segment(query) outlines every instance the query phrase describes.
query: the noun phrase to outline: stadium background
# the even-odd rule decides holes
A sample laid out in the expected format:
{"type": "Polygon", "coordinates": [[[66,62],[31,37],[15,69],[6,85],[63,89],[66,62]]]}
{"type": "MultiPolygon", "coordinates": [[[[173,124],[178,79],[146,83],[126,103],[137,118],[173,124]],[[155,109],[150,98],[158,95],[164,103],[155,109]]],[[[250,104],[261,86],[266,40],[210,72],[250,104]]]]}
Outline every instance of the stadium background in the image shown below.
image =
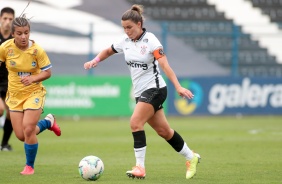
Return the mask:
{"type": "MultiPolygon", "coordinates": [[[[181,83],[193,91],[195,98],[190,101],[179,99],[173,87],[168,80],[169,94],[165,107],[166,114],[177,116],[206,115],[281,115],[282,105],[282,87],[281,83],[282,69],[282,42],[281,25],[282,15],[281,10],[282,0],[234,0],[230,1],[210,0],[107,0],[34,0],[25,11],[31,19],[31,38],[40,44],[47,52],[53,65],[52,78],[44,82],[48,91],[45,112],[52,112],[59,116],[71,116],[75,117],[86,116],[130,116],[134,105],[128,69],[122,55],[116,55],[101,64],[93,70],[87,72],[83,68],[83,63],[93,57],[102,49],[111,45],[123,31],[120,25],[120,18],[123,12],[131,7],[133,3],[143,4],[145,8],[145,27],[156,35],[162,42],[170,64],[179,78],[181,83]]],[[[24,0],[5,0],[0,2],[0,7],[9,6],[15,9],[17,16],[21,14],[28,1],[24,0]]]]}

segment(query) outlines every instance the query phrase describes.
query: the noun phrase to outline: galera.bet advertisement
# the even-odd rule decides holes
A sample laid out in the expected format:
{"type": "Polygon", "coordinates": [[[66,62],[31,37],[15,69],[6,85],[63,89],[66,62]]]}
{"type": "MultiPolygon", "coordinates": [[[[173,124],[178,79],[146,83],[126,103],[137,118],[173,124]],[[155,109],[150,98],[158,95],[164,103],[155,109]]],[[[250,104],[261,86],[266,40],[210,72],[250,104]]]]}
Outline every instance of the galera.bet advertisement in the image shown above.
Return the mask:
{"type": "Polygon", "coordinates": [[[232,115],[240,114],[245,115],[282,115],[282,80],[278,78],[243,78],[221,77],[211,77],[209,78],[180,78],[179,80],[183,87],[190,89],[194,95],[194,98],[190,100],[181,98],[177,93],[171,83],[167,81],[169,88],[167,103],[167,113],[170,115],[232,115]]]}

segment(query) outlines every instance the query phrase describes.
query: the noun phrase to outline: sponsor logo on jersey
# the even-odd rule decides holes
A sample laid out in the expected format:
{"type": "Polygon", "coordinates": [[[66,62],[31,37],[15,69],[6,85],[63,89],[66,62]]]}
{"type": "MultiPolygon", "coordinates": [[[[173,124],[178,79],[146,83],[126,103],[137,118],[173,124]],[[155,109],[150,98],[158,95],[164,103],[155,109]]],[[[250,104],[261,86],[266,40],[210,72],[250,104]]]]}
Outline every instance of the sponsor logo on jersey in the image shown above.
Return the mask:
{"type": "Polygon", "coordinates": [[[18,72],[18,76],[22,77],[29,76],[32,74],[29,72],[18,72]]]}
{"type": "Polygon", "coordinates": [[[135,61],[128,61],[130,62],[126,62],[128,66],[132,67],[133,68],[142,68],[143,70],[147,70],[148,69],[148,65],[143,63],[133,62],[135,61]]]}
{"type": "Polygon", "coordinates": [[[17,105],[19,103],[16,101],[7,101],[12,105],[17,105]]]}

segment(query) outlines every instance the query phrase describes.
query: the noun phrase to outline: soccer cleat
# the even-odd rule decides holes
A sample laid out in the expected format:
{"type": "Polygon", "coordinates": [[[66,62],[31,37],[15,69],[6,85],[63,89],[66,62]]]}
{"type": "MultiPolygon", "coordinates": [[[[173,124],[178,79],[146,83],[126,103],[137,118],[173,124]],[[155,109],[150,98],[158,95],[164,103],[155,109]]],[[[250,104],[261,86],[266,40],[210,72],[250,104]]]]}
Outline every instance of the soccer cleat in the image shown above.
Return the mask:
{"type": "Polygon", "coordinates": [[[134,179],[134,178],[141,179],[145,179],[146,174],[145,172],[145,168],[142,167],[138,165],[136,166],[134,166],[131,171],[127,171],[126,173],[128,177],[134,179]]]}
{"type": "Polygon", "coordinates": [[[193,156],[192,160],[187,160],[186,163],[187,170],[186,175],[186,179],[189,179],[193,178],[193,177],[196,173],[196,169],[197,165],[200,161],[201,158],[199,154],[195,153],[194,154],[194,158],[193,156]]]}
{"type": "Polygon", "coordinates": [[[60,128],[56,122],[56,120],[53,114],[49,114],[43,119],[49,120],[51,123],[51,128],[47,129],[51,131],[52,131],[58,136],[62,135],[61,134],[61,132],[60,128]]]}
{"type": "Polygon", "coordinates": [[[11,145],[7,144],[0,147],[1,152],[2,151],[12,151],[12,149],[11,145]]]}
{"type": "Polygon", "coordinates": [[[30,166],[27,165],[23,168],[25,169],[21,172],[20,173],[20,174],[25,175],[30,175],[34,174],[34,168],[33,168],[30,166]]]}

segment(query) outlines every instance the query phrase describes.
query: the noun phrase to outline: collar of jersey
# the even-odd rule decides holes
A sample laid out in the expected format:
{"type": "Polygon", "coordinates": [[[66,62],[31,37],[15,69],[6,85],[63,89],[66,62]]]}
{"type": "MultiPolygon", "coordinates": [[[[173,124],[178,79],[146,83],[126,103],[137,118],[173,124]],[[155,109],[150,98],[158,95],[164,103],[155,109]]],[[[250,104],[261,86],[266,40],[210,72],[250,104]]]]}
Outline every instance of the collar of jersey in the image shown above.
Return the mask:
{"type": "Polygon", "coordinates": [[[143,32],[137,40],[136,38],[136,41],[134,41],[132,38],[131,40],[132,42],[137,42],[141,40],[142,40],[142,39],[146,33],[146,28],[142,28],[143,32]]]}

